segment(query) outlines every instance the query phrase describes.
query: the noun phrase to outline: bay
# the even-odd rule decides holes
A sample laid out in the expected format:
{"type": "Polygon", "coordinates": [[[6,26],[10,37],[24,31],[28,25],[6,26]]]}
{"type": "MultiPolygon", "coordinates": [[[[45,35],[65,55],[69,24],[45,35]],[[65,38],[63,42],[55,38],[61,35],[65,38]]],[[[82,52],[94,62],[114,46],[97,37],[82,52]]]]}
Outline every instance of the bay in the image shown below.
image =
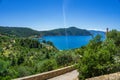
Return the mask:
{"type": "Polygon", "coordinates": [[[62,50],[67,50],[72,49],[79,48],[83,46],[87,45],[92,38],[92,36],[44,36],[43,39],[47,41],[51,41],[55,46],[57,49],[62,50]]]}

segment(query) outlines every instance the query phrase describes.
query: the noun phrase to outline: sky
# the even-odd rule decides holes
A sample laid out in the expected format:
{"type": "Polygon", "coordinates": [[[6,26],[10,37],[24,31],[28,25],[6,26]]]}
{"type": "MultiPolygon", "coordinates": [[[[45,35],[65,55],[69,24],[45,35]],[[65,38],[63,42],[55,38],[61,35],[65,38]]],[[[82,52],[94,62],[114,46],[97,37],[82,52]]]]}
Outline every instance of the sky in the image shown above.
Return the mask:
{"type": "Polygon", "coordinates": [[[32,28],[32,29],[41,31],[44,30],[49,30],[59,28],[65,28],[73,26],[83,29],[94,30],[100,30],[104,31],[107,29],[105,28],[114,29],[120,30],[120,0],[0,0],[0,26],[20,27],[27,27],[32,28]]]}

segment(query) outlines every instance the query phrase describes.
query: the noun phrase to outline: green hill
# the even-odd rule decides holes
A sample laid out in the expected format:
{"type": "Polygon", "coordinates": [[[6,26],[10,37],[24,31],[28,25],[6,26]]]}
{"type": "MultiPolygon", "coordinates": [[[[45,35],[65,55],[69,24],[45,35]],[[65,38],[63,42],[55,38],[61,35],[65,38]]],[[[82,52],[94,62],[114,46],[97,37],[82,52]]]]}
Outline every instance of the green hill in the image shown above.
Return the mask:
{"type": "Polygon", "coordinates": [[[73,36],[77,35],[77,36],[81,35],[79,36],[87,36],[92,34],[88,31],[83,29],[81,29],[74,27],[66,28],[62,28],[46,31],[39,31],[33,30],[29,28],[19,27],[4,27],[0,26],[0,34],[5,35],[11,35],[19,37],[28,37],[36,35],[40,36],[38,35],[43,36],[65,36],[63,35],[73,36]]]}
{"type": "Polygon", "coordinates": [[[39,32],[31,29],[30,28],[16,27],[4,27],[0,26],[0,34],[5,35],[11,35],[19,37],[27,37],[35,35],[39,35],[39,32]]]}
{"type": "Polygon", "coordinates": [[[71,27],[69,28],[61,28],[47,31],[42,31],[39,33],[43,36],[62,36],[67,35],[71,36],[69,35],[73,36],[77,35],[77,36],[81,35],[79,36],[87,36],[92,34],[88,31],[83,29],[80,29],[75,27],[71,27]]]}

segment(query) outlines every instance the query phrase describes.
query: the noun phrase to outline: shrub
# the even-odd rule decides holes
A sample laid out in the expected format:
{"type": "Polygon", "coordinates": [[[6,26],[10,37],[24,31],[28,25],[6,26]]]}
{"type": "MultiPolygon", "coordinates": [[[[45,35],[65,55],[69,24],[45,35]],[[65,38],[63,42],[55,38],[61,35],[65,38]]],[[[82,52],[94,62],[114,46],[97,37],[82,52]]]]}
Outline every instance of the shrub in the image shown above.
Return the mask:
{"type": "Polygon", "coordinates": [[[79,72],[79,76],[80,80],[85,80],[83,79],[88,78],[101,75],[107,74],[112,72],[119,71],[119,70],[118,66],[120,65],[116,65],[114,58],[115,57],[117,53],[116,49],[117,47],[115,45],[114,41],[110,39],[106,39],[104,42],[100,43],[99,42],[97,39],[92,39],[94,40],[90,42],[83,53],[83,57],[80,60],[78,66],[79,72]],[[115,65],[117,66],[112,66],[115,65]]]}
{"type": "Polygon", "coordinates": [[[10,65],[9,62],[5,61],[0,59],[0,76],[6,76],[7,74],[7,70],[10,65]]]}
{"type": "Polygon", "coordinates": [[[53,59],[47,59],[49,60],[45,60],[41,62],[39,62],[35,65],[37,73],[38,72],[44,72],[56,69],[57,68],[57,64],[55,60],[53,59]]]}
{"type": "Polygon", "coordinates": [[[58,65],[64,66],[68,65],[73,62],[73,58],[72,54],[71,54],[67,52],[63,53],[65,52],[61,52],[57,54],[55,58],[58,65]]]}
{"type": "Polygon", "coordinates": [[[17,70],[15,71],[18,72],[18,77],[28,76],[28,75],[32,74],[30,68],[29,67],[20,65],[21,66],[17,66],[13,69],[17,70]]]}

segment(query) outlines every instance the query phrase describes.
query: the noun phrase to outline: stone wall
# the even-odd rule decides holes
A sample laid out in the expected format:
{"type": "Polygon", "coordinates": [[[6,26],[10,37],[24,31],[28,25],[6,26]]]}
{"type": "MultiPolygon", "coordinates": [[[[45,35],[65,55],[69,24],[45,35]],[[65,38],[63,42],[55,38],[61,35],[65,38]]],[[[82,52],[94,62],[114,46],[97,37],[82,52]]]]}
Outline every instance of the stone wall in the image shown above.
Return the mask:
{"type": "Polygon", "coordinates": [[[53,77],[58,76],[65,73],[69,72],[75,69],[74,66],[69,66],[67,67],[66,67],[59,69],[51,71],[38,74],[25,77],[14,79],[15,80],[45,80],[53,77]]]}
{"type": "Polygon", "coordinates": [[[115,73],[106,75],[104,75],[100,76],[91,78],[85,79],[88,80],[120,80],[120,72],[115,73]]]}

